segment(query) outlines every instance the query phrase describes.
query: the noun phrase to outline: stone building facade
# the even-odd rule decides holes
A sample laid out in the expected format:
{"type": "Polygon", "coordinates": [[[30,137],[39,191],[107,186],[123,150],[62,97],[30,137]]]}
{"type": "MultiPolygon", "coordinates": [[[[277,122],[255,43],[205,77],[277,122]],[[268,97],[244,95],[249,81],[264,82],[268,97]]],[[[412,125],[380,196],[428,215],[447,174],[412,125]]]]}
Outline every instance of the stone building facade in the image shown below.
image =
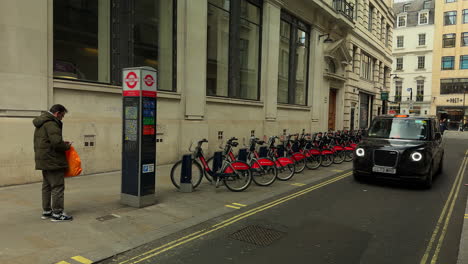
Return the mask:
{"type": "Polygon", "coordinates": [[[0,2],[0,47],[0,74],[2,78],[0,104],[0,186],[40,181],[41,173],[35,170],[32,143],[33,127],[30,120],[55,103],[64,104],[70,112],[64,119],[64,139],[73,142],[82,159],[84,174],[120,170],[122,131],[122,67],[149,66],[158,69],[158,91],[157,164],[169,164],[179,159],[193,141],[208,138],[206,153],[211,154],[226,139],[233,136],[243,139],[300,132],[304,129],[309,132],[364,128],[374,116],[385,111],[379,93],[388,90],[391,63],[392,27],[394,19],[391,0],[320,0],[312,1],[246,0],[234,1],[212,0],[78,0],[20,0],[0,2]]]}

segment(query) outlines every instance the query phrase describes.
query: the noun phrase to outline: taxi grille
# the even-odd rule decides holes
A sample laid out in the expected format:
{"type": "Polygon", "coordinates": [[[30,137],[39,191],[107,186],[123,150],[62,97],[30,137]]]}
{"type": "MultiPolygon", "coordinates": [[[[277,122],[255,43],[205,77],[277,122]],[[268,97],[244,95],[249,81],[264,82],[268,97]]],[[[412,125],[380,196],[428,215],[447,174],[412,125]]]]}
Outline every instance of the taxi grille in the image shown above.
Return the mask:
{"type": "Polygon", "coordinates": [[[398,156],[398,152],[396,151],[379,150],[375,150],[374,153],[374,164],[380,166],[394,167],[396,164],[398,156]]]}

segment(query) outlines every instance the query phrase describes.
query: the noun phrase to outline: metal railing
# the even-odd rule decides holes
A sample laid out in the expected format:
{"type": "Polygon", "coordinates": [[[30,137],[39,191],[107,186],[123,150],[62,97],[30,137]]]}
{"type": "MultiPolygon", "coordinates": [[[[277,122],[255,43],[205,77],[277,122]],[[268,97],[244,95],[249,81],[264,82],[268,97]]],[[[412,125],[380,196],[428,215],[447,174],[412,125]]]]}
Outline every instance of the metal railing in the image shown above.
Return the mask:
{"type": "Polygon", "coordinates": [[[348,19],[353,20],[354,16],[354,4],[349,2],[345,0],[333,0],[333,7],[336,11],[341,13],[348,18],[348,19]]]}

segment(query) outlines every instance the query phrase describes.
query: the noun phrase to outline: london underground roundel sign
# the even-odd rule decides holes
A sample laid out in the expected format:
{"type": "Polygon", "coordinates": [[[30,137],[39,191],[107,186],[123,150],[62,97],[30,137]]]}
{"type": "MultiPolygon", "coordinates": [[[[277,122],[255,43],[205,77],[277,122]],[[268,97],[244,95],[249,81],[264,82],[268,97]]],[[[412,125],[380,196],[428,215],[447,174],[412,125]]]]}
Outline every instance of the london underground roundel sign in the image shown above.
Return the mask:
{"type": "Polygon", "coordinates": [[[135,72],[130,72],[126,75],[125,80],[125,82],[128,88],[132,89],[136,87],[138,83],[138,77],[135,72]]]}
{"type": "Polygon", "coordinates": [[[147,86],[152,86],[154,83],[154,78],[149,74],[148,74],[144,77],[144,81],[147,86]]]}

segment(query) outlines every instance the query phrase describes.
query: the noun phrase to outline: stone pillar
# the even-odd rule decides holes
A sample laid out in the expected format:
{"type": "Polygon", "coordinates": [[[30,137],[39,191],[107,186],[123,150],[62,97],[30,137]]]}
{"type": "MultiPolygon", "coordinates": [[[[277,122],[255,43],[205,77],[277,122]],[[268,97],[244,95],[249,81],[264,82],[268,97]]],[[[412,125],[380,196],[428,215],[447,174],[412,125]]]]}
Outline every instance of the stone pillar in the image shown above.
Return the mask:
{"type": "Polygon", "coordinates": [[[361,50],[358,46],[357,48],[355,58],[353,58],[354,60],[354,72],[359,76],[360,76],[361,62],[361,50]]]}
{"type": "Polygon", "coordinates": [[[201,120],[204,118],[206,102],[206,73],[207,53],[206,49],[207,45],[207,0],[198,1],[187,0],[181,1],[184,5],[184,16],[181,15],[183,22],[182,34],[184,39],[178,40],[183,42],[182,54],[178,54],[186,59],[183,65],[178,64],[182,69],[178,77],[183,79],[184,84],[183,91],[185,102],[185,119],[192,120],[201,120]],[[195,52],[194,47],[197,47],[195,52]]]}
{"type": "Polygon", "coordinates": [[[383,89],[384,85],[385,87],[384,78],[384,63],[382,62],[380,62],[379,78],[379,83],[383,89]]]}
{"type": "Polygon", "coordinates": [[[265,106],[265,120],[270,121],[275,121],[277,116],[278,77],[279,52],[280,36],[280,24],[281,6],[275,1],[265,1],[263,7],[263,21],[262,40],[263,38],[262,47],[262,57],[261,62],[262,66],[261,79],[261,92],[265,106]]]}
{"type": "Polygon", "coordinates": [[[379,41],[381,38],[381,19],[382,15],[381,14],[377,9],[376,14],[376,19],[374,19],[375,31],[374,35],[376,36],[379,41]]]}
{"type": "MultiPolygon", "coordinates": [[[[379,80],[380,62],[376,59],[375,61],[374,59],[373,75],[373,79],[376,84],[380,83],[379,82],[379,80]]],[[[373,87],[377,86],[379,85],[376,85],[373,87]]]]}

